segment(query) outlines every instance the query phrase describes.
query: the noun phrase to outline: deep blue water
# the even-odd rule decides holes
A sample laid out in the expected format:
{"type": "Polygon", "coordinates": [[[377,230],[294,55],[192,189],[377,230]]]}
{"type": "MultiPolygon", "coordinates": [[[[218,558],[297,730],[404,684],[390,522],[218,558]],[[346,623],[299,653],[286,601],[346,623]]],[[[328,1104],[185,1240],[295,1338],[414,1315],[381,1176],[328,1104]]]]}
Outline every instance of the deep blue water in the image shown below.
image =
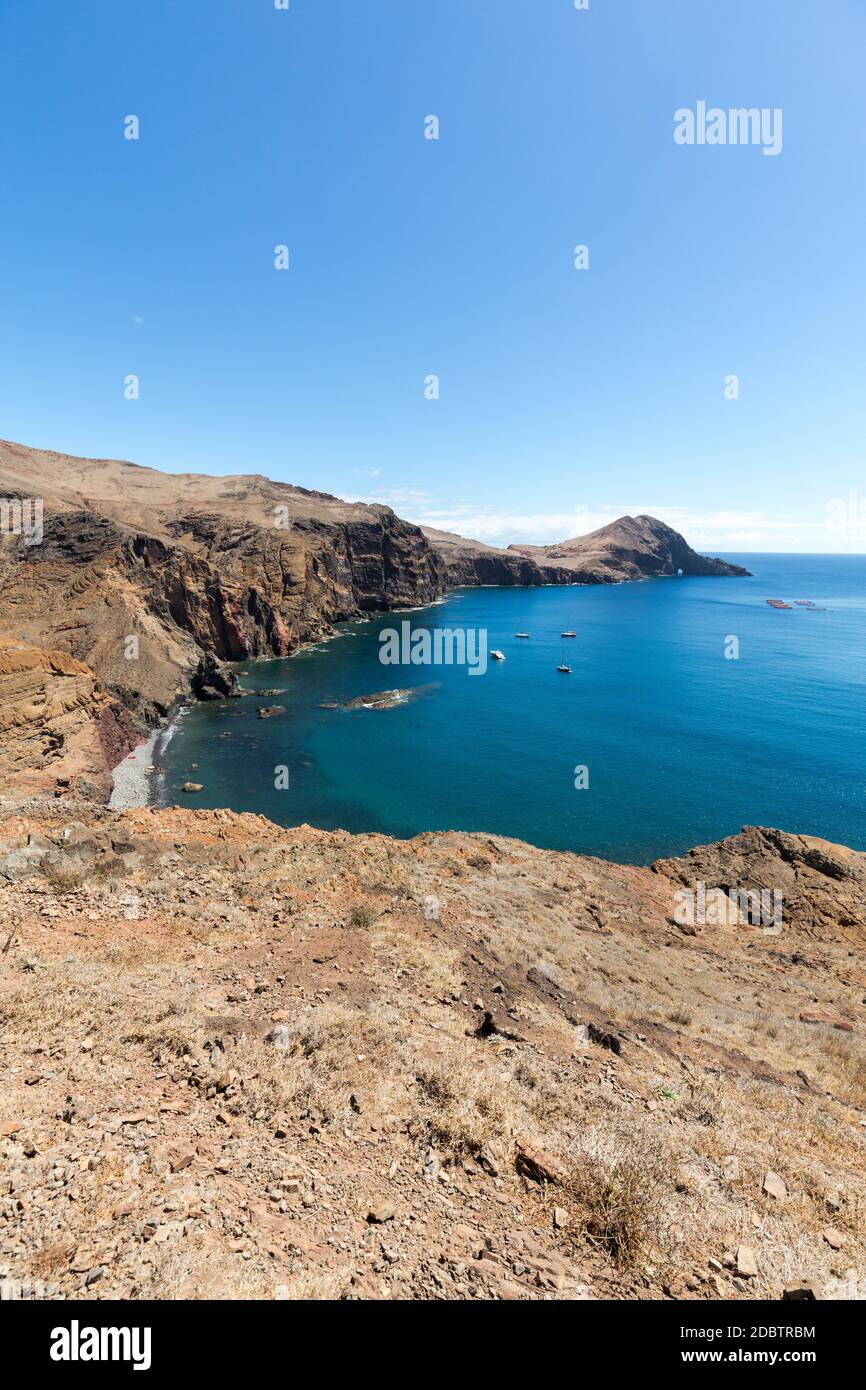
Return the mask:
{"type": "Polygon", "coordinates": [[[471,829],[515,836],[543,846],[640,863],[727,835],[748,823],[769,824],[866,848],[866,556],[731,556],[754,572],[750,579],[669,579],[613,586],[458,590],[442,605],[345,627],[343,636],[284,662],[244,663],[246,688],[283,687],[282,697],[190,708],[165,752],[160,801],[259,812],[278,822],[407,836],[430,829],[471,829]],[[381,666],[378,633],[405,618],[419,626],[484,628],[507,659],[474,678],[462,667],[381,666]],[[393,687],[425,687],[417,698],[389,710],[331,710],[319,705],[393,687]],[[810,599],[828,611],[773,611],[765,599],[810,599]],[[265,721],[255,717],[259,704],[284,703],[287,713],[265,721]],[[289,788],[275,789],[275,767],[289,767],[289,788]],[[203,793],[185,796],[179,788],[189,779],[204,783],[203,793]],[[590,787],[576,790],[574,769],[586,765],[590,787]],[[725,659],[725,640],[739,639],[739,660],[725,659]],[[564,648],[573,671],[569,677],[555,671],[564,648]],[[570,627],[579,635],[567,643],[558,634],[570,627]]]}

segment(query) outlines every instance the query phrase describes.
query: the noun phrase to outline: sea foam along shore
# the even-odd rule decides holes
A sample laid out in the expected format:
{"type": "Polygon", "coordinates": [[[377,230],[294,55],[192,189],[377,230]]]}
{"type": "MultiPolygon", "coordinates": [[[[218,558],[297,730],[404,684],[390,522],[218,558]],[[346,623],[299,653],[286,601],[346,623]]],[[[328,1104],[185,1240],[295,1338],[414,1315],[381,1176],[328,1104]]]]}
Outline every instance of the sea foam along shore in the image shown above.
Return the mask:
{"type": "Polygon", "coordinates": [[[155,730],[113,769],[113,788],[109,803],[109,809],[121,810],[158,805],[163,776],[161,759],[165,749],[176,731],[181,719],[188,709],[188,705],[182,703],[159,728],[155,730]]]}

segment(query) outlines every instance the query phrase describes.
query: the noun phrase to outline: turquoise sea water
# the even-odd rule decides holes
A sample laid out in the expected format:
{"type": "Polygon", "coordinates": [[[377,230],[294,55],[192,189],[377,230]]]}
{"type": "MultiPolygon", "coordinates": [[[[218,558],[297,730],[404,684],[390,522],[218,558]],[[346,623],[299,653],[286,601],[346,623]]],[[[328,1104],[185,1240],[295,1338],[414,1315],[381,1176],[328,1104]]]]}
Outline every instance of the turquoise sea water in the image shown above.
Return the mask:
{"type": "Polygon", "coordinates": [[[286,661],[242,664],[242,684],[250,689],[283,688],[284,695],[194,707],[185,714],[164,752],[159,801],[258,812],[278,822],[409,836],[433,828],[480,830],[522,838],[541,846],[642,863],[734,832],[747,822],[773,825],[866,848],[866,557],[753,555],[732,557],[755,573],[748,579],[671,579],[604,587],[458,590],[437,606],[344,627],[344,635],[286,661]],[[506,654],[479,677],[458,666],[382,666],[378,634],[408,618],[417,627],[487,629],[489,646],[506,654]],[[395,708],[346,711],[319,706],[396,686],[421,688],[417,697],[395,708]],[[765,599],[810,600],[827,610],[773,611],[765,599]],[[285,704],[286,714],[260,721],[259,705],[285,704]],[[589,788],[575,789],[575,767],[588,768],[589,788]],[[739,641],[739,659],[725,659],[726,638],[739,641]],[[205,784],[198,796],[180,792],[187,779],[205,784]],[[277,767],[288,767],[288,789],[276,789],[277,767]],[[573,674],[556,672],[564,649],[573,674]],[[562,641],[563,629],[576,629],[576,640],[562,641]]]}

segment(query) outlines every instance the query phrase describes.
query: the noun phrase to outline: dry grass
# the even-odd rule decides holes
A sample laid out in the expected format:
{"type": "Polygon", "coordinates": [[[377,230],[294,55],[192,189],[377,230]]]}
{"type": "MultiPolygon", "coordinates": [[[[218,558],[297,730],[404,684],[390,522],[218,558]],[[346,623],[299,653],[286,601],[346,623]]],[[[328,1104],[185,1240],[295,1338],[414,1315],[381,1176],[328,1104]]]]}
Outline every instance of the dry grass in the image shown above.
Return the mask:
{"type": "Polygon", "coordinates": [[[593,1246],[598,1247],[618,1266],[627,1267],[661,1243],[663,1236],[665,1203],[676,1182],[676,1161],[660,1142],[649,1135],[620,1132],[604,1124],[588,1127],[570,1148],[571,1162],[568,1177],[556,1194],[556,1203],[564,1206],[571,1216],[575,1233],[593,1246]]]}
{"type": "Polygon", "coordinates": [[[160,983],[156,973],[170,961],[174,948],[169,944],[131,938],[102,944],[99,953],[84,960],[72,956],[27,970],[21,986],[0,995],[0,1026],[24,1049],[44,1043],[46,1038],[75,1039],[91,1032],[103,1043],[147,1040],[149,1030],[165,1010],[154,994],[141,994],[142,975],[147,974],[149,987],[160,983]]]}
{"type": "Polygon", "coordinates": [[[42,1044],[46,1038],[63,1038],[96,1029],[104,1036],[116,1007],[110,989],[95,971],[80,969],[73,978],[64,978],[59,970],[29,976],[23,986],[0,997],[0,1026],[14,1034],[16,1044],[26,1049],[33,1045],[42,1044]]]}
{"type": "Polygon", "coordinates": [[[370,1113],[393,1114],[405,1108],[405,1067],[401,1065],[399,1040],[401,1033],[396,1014],[380,1004],[364,1010],[331,1005],[309,1010],[289,1030],[287,1047],[280,1047],[250,1039],[238,1046],[232,1065],[246,1078],[238,1105],[253,1115],[263,1110],[270,1114],[309,1108],[326,1121],[353,1115],[352,1097],[363,1098],[363,1108],[370,1113]]]}
{"type": "Polygon", "coordinates": [[[152,1053],[168,1053],[178,1057],[193,1053],[204,1041],[204,1031],[202,1019],[185,1008],[178,1002],[172,1002],[166,1007],[159,1008],[154,1017],[136,1019],[137,1026],[124,1032],[124,1041],[143,1044],[152,1053]]]}
{"type": "Polygon", "coordinates": [[[459,994],[463,987],[463,976],[460,966],[460,951],[449,948],[394,921],[389,921],[377,928],[373,940],[373,947],[377,954],[388,953],[395,967],[415,975],[430,994],[440,997],[446,994],[459,994]]]}
{"type": "Polygon", "coordinates": [[[34,1279],[50,1282],[64,1273],[76,1249],[75,1241],[61,1241],[46,1245],[34,1255],[30,1261],[29,1272],[34,1279]]]}
{"type": "Polygon", "coordinates": [[[82,876],[57,864],[44,861],[41,867],[42,874],[53,890],[58,895],[64,895],[78,889],[82,882],[82,876]]]}
{"type": "Polygon", "coordinates": [[[354,1268],[345,1264],[331,1270],[319,1269],[290,1273],[263,1260],[244,1261],[238,1256],[231,1260],[217,1262],[203,1250],[192,1248],[184,1241],[179,1244],[160,1248],[151,1247],[151,1263],[130,1295],[135,1300],[151,1300],[316,1301],[334,1301],[344,1298],[349,1288],[354,1268]]]}
{"type": "Polygon", "coordinates": [[[861,1038],[834,1030],[828,1033],[822,1031],[822,1035],[818,1041],[818,1055],[820,1059],[822,1077],[826,1077],[833,1083],[831,1087],[840,1098],[861,1108],[866,1108],[866,1049],[861,1038]]]}
{"type": "Polygon", "coordinates": [[[693,1023],[693,1016],[691,1012],[684,1008],[680,1007],[673,1010],[667,1014],[667,1021],[675,1026],[688,1027],[693,1023]]]}
{"type": "Polygon", "coordinates": [[[416,1074],[418,1111],[431,1140],[443,1148],[448,1156],[479,1155],[489,1144],[501,1150],[511,1148],[516,1131],[525,1125],[528,1115],[510,1086],[472,1058],[464,1056],[451,1061],[433,1061],[418,1067],[416,1074]]]}

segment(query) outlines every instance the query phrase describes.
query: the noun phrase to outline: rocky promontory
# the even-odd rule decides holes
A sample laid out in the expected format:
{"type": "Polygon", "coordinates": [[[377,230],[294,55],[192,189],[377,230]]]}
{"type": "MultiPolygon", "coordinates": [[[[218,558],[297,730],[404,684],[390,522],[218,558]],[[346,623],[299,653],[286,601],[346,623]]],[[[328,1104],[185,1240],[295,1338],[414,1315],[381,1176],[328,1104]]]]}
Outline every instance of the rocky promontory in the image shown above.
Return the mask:
{"type": "Polygon", "coordinates": [[[0,535],[0,635],[23,650],[47,653],[38,670],[43,693],[36,704],[19,698],[22,676],[0,673],[0,715],[10,727],[0,741],[0,774],[15,779],[21,769],[38,785],[53,786],[58,778],[73,778],[102,800],[110,784],[109,767],[189,693],[206,700],[238,694],[236,680],[222,665],[248,657],[280,657],[331,634],[335,623],[388,609],[426,604],[444,592],[444,566],[418,528],[400,519],[389,508],[347,504],[331,496],[250,476],[167,475],[122,462],[81,459],[0,443],[0,495],[43,497],[44,517],[42,543],[29,545],[23,536],[0,535]],[[71,745],[74,721],[87,725],[89,711],[94,726],[86,756],[71,745]],[[31,726],[41,737],[25,736],[31,726]],[[69,675],[59,666],[71,662],[69,675]]]}
{"type": "Polygon", "coordinates": [[[546,546],[514,544],[503,550],[425,527],[426,538],[445,560],[448,582],[457,585],[492,584],[508,585],[577,584],[615,583],[646,578],[685,576],[733,577],[749,575],[743,567],[718,559],[706,557],[693,550],[678,532],[651,516],[624,517],[587,535],[546,546]]]}

